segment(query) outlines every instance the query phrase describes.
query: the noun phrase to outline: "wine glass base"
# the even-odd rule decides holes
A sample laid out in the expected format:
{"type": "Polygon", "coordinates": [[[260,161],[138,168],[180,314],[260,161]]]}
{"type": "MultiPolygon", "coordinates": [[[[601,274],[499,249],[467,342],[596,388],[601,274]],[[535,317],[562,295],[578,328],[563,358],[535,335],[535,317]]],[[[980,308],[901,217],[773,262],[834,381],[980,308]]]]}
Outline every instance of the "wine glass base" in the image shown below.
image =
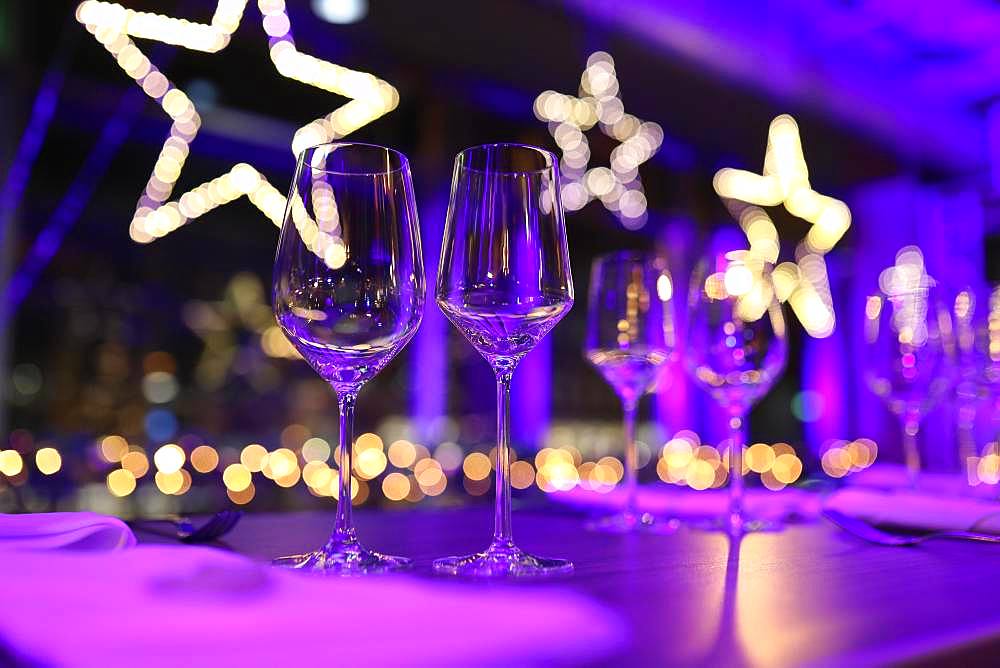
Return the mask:
{"type": "Polygon", "coordinates": [[[721,532],[737,536],[751,533],[766,532],[776,532],[784,530],[784,525],[780,520],[756,518],[744,516],[735,518],[728,515],[718,517],[693,521],[686,523],[690,527],[698,530],[716,532],[721,532]]]}
{"type": "Polygon", "coordinates": [[[408,558],[388,555],[365,549],[356,541],[332,543],[319,550],[303,554],[275,558],[272,565],[326,575],[347,576],[387,573],[409,568],[412,562],[408,558]]]}
{"type": "Polygon", "coordinates": [[[630,533],[635,532],[659,534],[668,534],[673,533],[680,527],[680,522],[676,519],[659,520],[649,513],[637,513],[621,512],[613,515],[592,519],[586,523],[585,528],[590,531],[610,533],[630,533]]]}
{"type": "Polygon", "coordinates": [[[513,545],[494,544],[484,551],[476,554],[439,559],[434,561],[433,570],[440,574],[479,578],[506,578],[539,577],[568,574],[573,571],[573,564],[567,560],[536,557],[526,553],[513,545]]]}

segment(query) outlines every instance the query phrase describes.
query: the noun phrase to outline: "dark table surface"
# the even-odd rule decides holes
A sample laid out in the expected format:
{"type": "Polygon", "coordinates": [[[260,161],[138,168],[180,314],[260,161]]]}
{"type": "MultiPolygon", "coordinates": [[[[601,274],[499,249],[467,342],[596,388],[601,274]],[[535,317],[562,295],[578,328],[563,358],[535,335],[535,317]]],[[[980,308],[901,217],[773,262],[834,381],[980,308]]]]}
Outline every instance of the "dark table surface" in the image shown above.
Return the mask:
{"type": "MultiPolygon", "coordinates": [[[[617,535],[584,531],[582,517],[558,512],[518,511],[514,518],[515,538],[521,547],[538,555],[570,558],[576,566],[575,574],[560,579],[499,584],[467,581],[467,587],[499,586],[567,588],[581,592],[619,613],[631,631],[620,654],[599,660],[606,665],[868,665],[899,664],[1000,665],[1000,545],[942,540],[912,548],[882,547],[865,544],[824,523],[792,525],[780,532],[750,534],[735,542],[724,535],[683,528],[671,535],[617,535]]],[[[485,547],[491,532],[491,511],[485,506],[458,509],[356,512],[356,521],[363,544],[374,549],[415,559],[411,576],[434,577],[429,566],[435,557],[468,553],[485,547]]],[[[248,514],[224,541],[231,549],[262,560],[312,549],[326,541],[332,522],[332,511],[280,514],[248,514]]]]}

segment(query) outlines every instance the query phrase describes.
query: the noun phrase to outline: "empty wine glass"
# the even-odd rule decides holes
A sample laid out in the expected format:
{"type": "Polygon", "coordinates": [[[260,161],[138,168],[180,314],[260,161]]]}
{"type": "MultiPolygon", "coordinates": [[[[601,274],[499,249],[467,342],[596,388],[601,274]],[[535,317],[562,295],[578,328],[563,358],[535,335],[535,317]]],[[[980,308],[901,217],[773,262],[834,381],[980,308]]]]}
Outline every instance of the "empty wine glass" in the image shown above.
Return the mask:
{"type": "Polygon", "coordinates": [[[949,358],[952,327],[949,312],[939,297],[935,281],[926,273],[921,250],[912,246],[898,251],[895,265],[880,273],[878,293],[870,295],[866,300],[864,325],[865,351],[863,362],[865,380],[871,390],[886,401],[889,409],[901,419],[903,428],[903,453],[910,485],[916,485],[921,467],[921,458],[917,439],[922,418],[952,386],[953,367],[949,358]]]}
{"type": "Polygon", "coordinates": [[[493,543],[479,554],[436,560],[433,568],[440,573],[475,576],[533,576],[571,571],[573,565],[565,560],[534,557],[515,546],[511,533],[510,500],[511,496],[509,442],[510,378],[521,359],[545,336],[572,307],[574,296],[556,161],[552,153],[530,146],[511,144],[490,144],[467,149],[457,155],[440,259],[436,298],[441,310],[490,364],[496,374],[498,407],[495,515],[493,543]]]}
{"type": "Polygon", "coordinates": [[[773,385],[783,372],[787,357],[785,321],[772,284],[768,266],[743,251],[733,251],[700,262],[693,273],[689,299],[688,336],[685,358],[687,370],[697,383],[728,411],[731,436],[728,452],[729,468],[729,507],[727,515],[712,525],[734,534],[766,528],[773,528],[773,524],[746,517],[743,509],[744,475],[743,452],[744,447],[743,428],[746,416],[750,409],[773,385]]]}
{"type": "Polygon", "coordinates": [[[652,514],[640,512],[637,502],[637,480],[638,468],[635,437],[636,414],[640,398],[653,388],[674,347],[673,284],[664,258],[650,254],[627,251],[600,256],[593,261],[590,283],[585,356],[618,395],[623,408],[625,467],[625,501],[621,512],[591,524],[590,528],[614,531],[626,531],[656,526],[652,514]]]}
{"type": "Polygon", "coordinates": [[[402,153],[379,146],[356,143],[330,143],[302,150],[289,196],[275,262],[273,304],[277,320],[290,341],[315,371],[335,389],[340,410],[338,505],[333,533],[325,546],[313,552],[279,559],[274,563],[307,570],[349,575],[393,570],[410,564],[408,559],[380,554],[360,546],[351,517],[351,472],[354,410],[357,394],[412,338],[421,322],[425,289],[419,229],[408,161],[402,153]]]}

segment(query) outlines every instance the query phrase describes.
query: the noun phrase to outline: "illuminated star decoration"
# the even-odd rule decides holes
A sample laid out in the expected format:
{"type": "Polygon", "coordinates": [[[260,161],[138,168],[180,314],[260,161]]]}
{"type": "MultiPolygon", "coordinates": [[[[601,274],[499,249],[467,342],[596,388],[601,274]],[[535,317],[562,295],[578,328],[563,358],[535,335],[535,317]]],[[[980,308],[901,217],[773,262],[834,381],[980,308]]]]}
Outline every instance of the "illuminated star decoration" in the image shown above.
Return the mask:
{"type": "Polygon", "coordinates": [[[655,122],[645,122],[626,112],[619,94],[619,85],[612,57],[604,52],[596,52],[589,57],[580,83],[579,98],[549,90],[539,94],[534,103],[534,111],[537,118],[547,123],[550,132],[561,150],[560,167],[563,178],[561,196],[565,208],[572,211],[579,210],[596,197],[628,229],[640,229],[647,220],[647,201],[637,169],[657,152],[663,140],[663,129],[655,122]],[[610,167],[588,168],[591,155],[588,141],[584,133],[597,124],[604,134],[620,143],[611,152],[610,167]]]}
{"type": "MultiPolygon", "coordinates": [[[[209,24],[127,9],[116,3],[88,0],[77,6],[76,17],[115,58],[121,68],[153,99],[157,101],[172,120],[169,136],[164,142],[128,229],[132,239],[143,244],[165,235],[213,209],[244,195],[276,225],[281,226],[287,199],[253,166],[242,161],[220,176],[186,192],[174,201],[169,201],[201,122],[192,100],[151,63],[129,37],[154,40],[212,54],[227,47],[244,14],[248,0],[219,0],[209,24]]],[[[293,136],[292,151],[296,154],[304,148],[342,137],[396,108],[399,95],[393,86],[368,73],[351,70],[298,51],[292,37],[284,0],[258,0],[264,32],[268,35],[270,58],[280,75],[351,99],[334,111],[301,127],[293,136]]],[[[305,216],[301,201],[292,209],[301,232],[307,224],[314,252],[330,250],[336,235],[305,216]]]]}
{"type": "Polygon", "coordinates": [[[796,316],[810,335],[817,338],[829,337],[835,326],[835,315],[824,256],[843,236],[851,225],[851,212],[843,201],[821,194],[811,188],[797,123],[790,115],[780,115],[771,122],[762,175],[739,169],[723,168],[716,173],[713,182],[714,189],[740,224],[750,243],[749,256],[759,262],[777,264],[780,248],[777,231],[769,215],[760,207],[782,205],[790,213],[809,222],[811,226],[805,238],[797,245],[795,253],[796,261],[779,263],[773,271],[774,289],[779,300],[788,302],[796,316]]]}

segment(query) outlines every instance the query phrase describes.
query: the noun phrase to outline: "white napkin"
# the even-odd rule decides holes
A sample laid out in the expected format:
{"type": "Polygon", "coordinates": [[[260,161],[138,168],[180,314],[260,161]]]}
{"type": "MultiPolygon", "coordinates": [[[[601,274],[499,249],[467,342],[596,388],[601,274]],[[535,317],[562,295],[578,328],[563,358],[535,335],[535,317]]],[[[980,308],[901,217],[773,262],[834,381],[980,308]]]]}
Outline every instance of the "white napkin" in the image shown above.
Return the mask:
{"type": "Polygon", "coordinates": [[[959,497],[908,490],[887,491],[852,487],[847,487],[836,492],[827,499],[825,507],[877,524],[891,525],[931,531],[946,530],[973,530],[1000,535],[1000,503],[968,497],[959,497]]]}
{"type": "Polygon", "coordinates": [[[117,518],[86,512],[62,512],[58,513],[17,514],[0,514],[0,550],[46,550],[61,549],[107,551],[133,547],[136,543],[135,536],[126,524],[117,518]]]}
{"type": "Polygon", "coordinates": [[[599,662],[623,643],[627,632],[621,619],[605,607],[582,596],[561,589],[420,580],[402,575],[353,579],[325,578],[281,570],[215,549],[189,546],[143,546],[109,553],[28,552],[16,551],[3,553],[3,601],[0,610],[0,630],[11,654],[48,666],[140,665],[146,668],[186,665],[240,666],[357,665],[432,666],[504,665],[533,666],[599,662]]]}

